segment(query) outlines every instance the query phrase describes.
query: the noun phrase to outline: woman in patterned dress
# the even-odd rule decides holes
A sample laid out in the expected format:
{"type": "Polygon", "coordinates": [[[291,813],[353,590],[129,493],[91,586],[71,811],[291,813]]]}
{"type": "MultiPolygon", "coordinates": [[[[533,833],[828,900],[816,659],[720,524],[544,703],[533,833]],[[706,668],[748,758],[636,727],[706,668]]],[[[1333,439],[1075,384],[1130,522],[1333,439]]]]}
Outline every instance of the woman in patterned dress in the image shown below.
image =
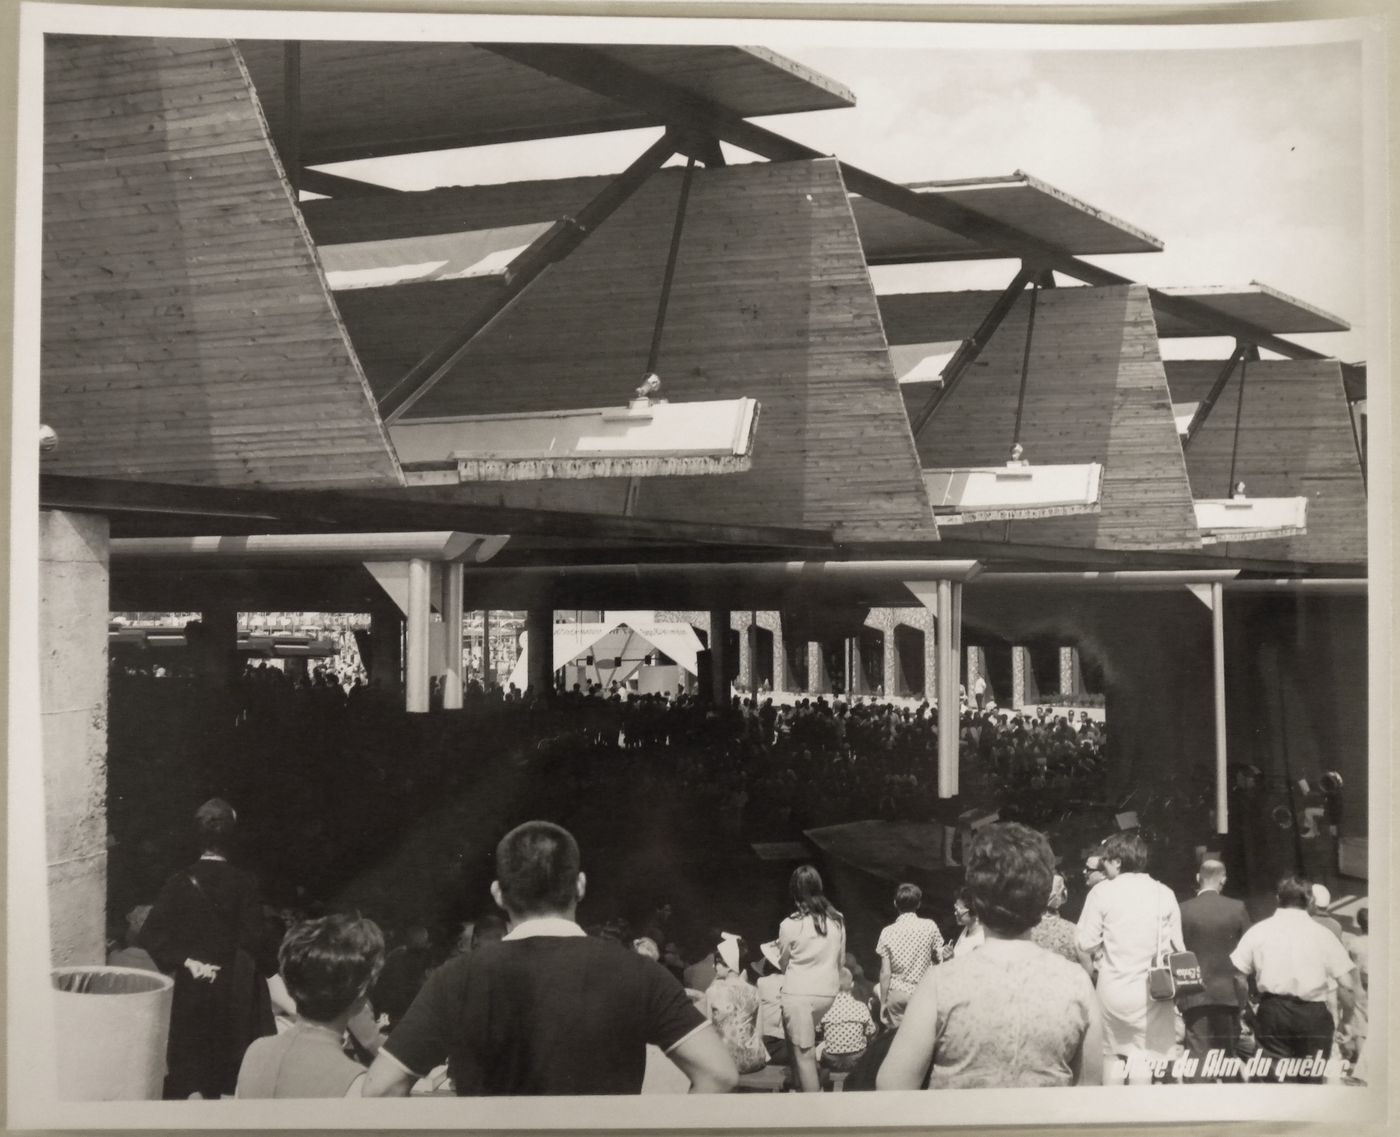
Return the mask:
{"type": "Polygon", "coordinates": [[[1016,823],[990,824],[973,838],[967,862],[967,896],[986,937],[980,947],[926,973],[910,1001],[877,1077],[878,1089],[957,1088],[1019,1086],[1064,1086],[1098,1081],[1102,1048],[1097,1002],[1084,969],[1033,944],[1029,934],[1046,906],[1053,873],[1053,855],[1044,836],[1016,823]]]}
{"type": "Polygon", "coordinates": [[[760,998],[757,989],[746,980],[745,969],[748,962],[747,948],[742,938],[723,932],[714,957],[716,978],[705,991],[704,1009],[714,1025],[741,1075],[762,1069],[768,1062],[768,1052],[759,1033],[760,998]]]}

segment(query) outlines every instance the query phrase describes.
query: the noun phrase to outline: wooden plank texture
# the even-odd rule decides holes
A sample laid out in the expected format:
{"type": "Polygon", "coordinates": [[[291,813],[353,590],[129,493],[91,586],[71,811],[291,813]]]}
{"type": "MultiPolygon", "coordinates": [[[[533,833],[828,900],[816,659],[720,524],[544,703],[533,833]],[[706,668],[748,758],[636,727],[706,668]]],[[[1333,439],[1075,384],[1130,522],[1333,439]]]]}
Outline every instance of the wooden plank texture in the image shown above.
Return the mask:
{"type": "MultiPolygon", "coordinates": [[[[1246,482],[1249,497],[1308,497],[1307,533],[1285,539],[1236,542],[1221,547],[1229,556],[1338,563],[1364,563],[1367,555],[1366,497],[1338,361],[1290,361],[1248,361],[1235,477],[1246,482]]],[[[1210,415],[1185,452],[1192,489],[1199,498],[1227,496],[1241,373],[1237,366],[1210,415]]],[[[1173,399],[1197,401],[1208,392],[1222,365],[1216,361],[1169,361],[1165,366],[1173,399]]]]}
{"type": "MultiPolygon", "coordinates": [[[[995,290],[971,290],[967,291],[887,294],[880,297],[881,310],[890,344],[916,343],[948,338],[966,338],[999,295],[995,290]]],[[[1344,331],[1349,325],[1344,320],[1265,286],[1254,285],[1240,288],[1170,288],[1153,291],[1155,295],[1198,301],[1223,317],[1245,321],[1274,335],[1344,331]]],[[[1195,337],[1218,334],[1176,314],[1166,312],[1153,303],[1159,338],[1195,337]]]]}
{"type": "MultiPolygon", "coordinates": [[[[696,170],[660,354],[661,396],[676,401],[752,396],[761,402],[751,472],[699,478],[647,478],[641,485],[637,516],[834,528],[843,536],[888,539],[935,535],[910,432],[837,162],[822,160],[696,170]]],[[[461,363],[413,409],[411,417],[539,411],[623,403],[643,377],[682,173],[663,170],[568,257],[535,283],[516,305],[475,341],[461,363]]],[[[552,483],[438,491],[435,496],[515,505],[616,511],[624,500],[625,482],[611,478],[589,485],[552,483]]],[[[406,316],[417,297],[395,305],[390,288],[375,309],[346,315],[357,339],[373,340],[406,316]]]]}
{"type": "MultiPolygon", "coordinates": [[[[1348,322],[1315,306],[1265,285],[1254,283],[1248,286],[1236,287],[1221,286],[1196,288],[1170,287],[1157,290],[1162,296],[1196,301],[1225,316],[1244,321],[1276,334],[1296,334],[1347,331],[1350,326],[1348,322]]],[[[1156,314],[1160,338],[1207,335],[1196,325],[1159,309],[1156,314]]]]}
{"type": "MultiPolygon", "coordinates": [[[[1200,548],[1186,469],[1177,435],[1146,286],[1133,285],[1102,288],[1045,289],[1038,297],[1021,436],[1027,458],[1035,464],[1101,462],[1104,466],[1101,511],[1096,515],[963,525],[959,537],[1114,550],[1200,548]]],[[[1021,296],[963,381],[943,400],[920,440],[920,458],[927,467],[986,465],[1005,460],[1012,442],[1025,342],[1029,295],[1021,296]]]]}
{"type": "MultiPolygon", "coordinates": [[[[1031,176],[1019,173],[1007,177],[949,182],[918,182],[908,187],[920,193],[934,195],[1004,223],[1072,254],[1159,252],[1163,243],[1153,236],[1031,176]]],[[[870,264],[954,260],[987,256],[985,245],[863,198],[858,198],[852,203],[870,264]]]]}
{"type": "MultiPolygon", "coordinates": [[[[377,156],[660,125],[661,117],[589,92],[469,43],[303,41],[301,47],[302,158],[307,165],[377,156]]],[[[722,45],[632,44],[595,47],[601,62],[623,65],[691,96],[703,98],[742,117],[852,106],[853,96],[838,83],[764,49],[722,45]]],[[[283,128],[283,46],[281,41],[238,41],[276,138],[283,128]]]]}
{"type": "Polygon", "coordinates": [[[224,41],[52,36],[46,38],[46,89],[41,411],[61,442],[42,462],[45,472],[231,486],[364,487],[401,485],[399,467],[272,150],[251,88],[234,49],[224,41]]]}

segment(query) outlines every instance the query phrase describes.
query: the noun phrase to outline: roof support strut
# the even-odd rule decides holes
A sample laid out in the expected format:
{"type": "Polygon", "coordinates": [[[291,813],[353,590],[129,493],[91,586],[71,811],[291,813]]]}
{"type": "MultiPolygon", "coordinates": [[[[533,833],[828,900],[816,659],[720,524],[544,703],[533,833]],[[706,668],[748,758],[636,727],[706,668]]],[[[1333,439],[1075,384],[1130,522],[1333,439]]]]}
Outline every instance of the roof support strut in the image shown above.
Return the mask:
{"type": "MultiPolygon", "coordinates": [[[[720,107],[581,46],[542,44],[482,44],[478,46],[567,82],[655,115],[658,122],[708,132],[718,139],[773,161],[797,161],[831,156],[756,125],[720,107]]],[[[1042,241],[1014,227],[933,193],[920,193],[843,162],[839,164],[848,190],[877,203],[983,243],[995,255],[1029,259],[1095,287],[1132,284],[1133,280],[1083,260],[1059,246],[1042,241]]],[[[1198,302],[1152,291],[1153,305],[1201,328],[1203,334],[1237,337],[1290,358],[1321,359],[1323,354],[1274,335],[1265,328],[1223,315],[1198,302]]]]}
{"type": "Polygon", "coordinates": [[[464,326],[426,355],[380,400],[379,410],[387,426],[395,422],[429,391],[462,359],[473,340],[511,306],[551,265],[567,256],[617,209],[675,152],[675,140],[669,129],[576,215],[555,224],[546,234],[512,260],[505,271],[505,283],[501,291],[476,310],[464,326]]]}
{"type": "Polygon", "coordinates": [[[1248,345],[1242,342],[1237,342],[1236,348],[1217,377],[1206,396],[1201,401],[1187,427],[1183,441],[1183,449],[1188,447],[1206,421],[1237,366],[1245,360],[1249,353],[1248,345]]]}
{"type": "Polygon", "coordinates": [[[1006,317],[1025,288],[1036,276],[1036,271],[1024,264],[1011,282],[994,303],[970,338],[962,341],[944,371],[942,385],[934,389],[912,423],[912,433],[917,441],[940,403],[951,394],[1006,317]]]}

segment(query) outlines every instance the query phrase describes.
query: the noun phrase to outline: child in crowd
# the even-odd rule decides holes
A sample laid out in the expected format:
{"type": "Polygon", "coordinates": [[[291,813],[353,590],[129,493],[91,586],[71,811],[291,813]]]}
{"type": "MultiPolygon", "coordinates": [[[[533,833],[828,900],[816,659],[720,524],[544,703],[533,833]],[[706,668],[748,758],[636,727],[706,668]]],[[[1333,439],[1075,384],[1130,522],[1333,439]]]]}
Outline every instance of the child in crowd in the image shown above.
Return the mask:
{"type": "Polygon", "coordinates": [[[279,971],[298,1009],[294,1027],[276,1036],[258,1039],[246,1051],[238,1078],[236,1096],[240,1098],[304,1098],[358,1096],[366,1070],[345,1054],[342,1048],[349,1020],[364,1009],[367,993],[384,962],[384,936],[374,921],[346,915],[334,915],[300,923],[288,932],[278,951],[279,971]]]}
{"type": "Polygon", "coordinates": [[[819,1065],[827,1071],[849,1071],[864,1054],[869,1040],[876,1034],[876,1027],[868,1005],[853,997],[853,973],[843,966],[839,973],[840,991],[820,1022],[822,1041],[817,1050],[819,1065]]]}

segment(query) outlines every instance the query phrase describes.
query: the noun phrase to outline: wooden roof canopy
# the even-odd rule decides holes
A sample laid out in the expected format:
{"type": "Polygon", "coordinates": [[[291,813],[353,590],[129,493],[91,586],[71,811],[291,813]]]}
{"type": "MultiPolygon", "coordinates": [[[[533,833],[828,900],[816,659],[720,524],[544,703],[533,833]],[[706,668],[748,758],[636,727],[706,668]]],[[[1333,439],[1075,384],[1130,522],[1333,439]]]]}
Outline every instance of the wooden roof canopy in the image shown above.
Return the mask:
{"type": "MultiPolygon", "coordinates": [[[[543,410],[557,402],[561,359],[546,352],[520,384],[520,344],[548,344],[565,310],[578,328],[613,339],[589,356],[621,373],[644,344],[642,308],[654,305],[659,260],[653,247],[670,222],[677,174],[647,177],[673,149],[719,167],[721,140],[769,161],[697,176],[696,275],[681,290],[674,347],[680,391],[749,393],[742,364],[767,352],[762,387],[772,406],[797,409],[789,443],[755,457],[754,474],[720,478],[740,496],[700,500],[694,487],[656,485],[639,517],[746,526],[783,541],[782,524],[863,541],[936,539],[889,347],[964,339],[997,300],[996,292],[874,297],[868,265],[1008,256],[1090,286],[1046,290],[1035,368],[1052,372],[1082,353],[1083,375],[1033,387],[1031,417],[1068,412],[1082,444],[1032,447],[1036,461],[1105,462],[1101,514],[1013,522],[1019,543],[1053,550],[1200,549],[1179,449],[1156,339],[1160,335],[1233,335],[1305,362],[1321,354],[1279,339],[1280,333],[1345,329],[1337,318],[1260,284],[1243,289],[1150,289],[1078,258],[1082,254],[1160,250],[1159,240],[1025,174],[899,186],[747,122],[748,117],[851,106],[847,89],[765,49],[699,45],[410,44],[242,41],[237,45],[141,40],[137,50],[157,89],[200,91],[210,80],[248,136],[224,152],[221,121],[177,102],[161,110],[179,143],[230,179],[251,163],[281,184],[260,186],[258,201],[288,217],[275,241],[293,248],[296,274],[317,278],[307,303],[257,307],[249,321],[297,316],[336,365],[353,376],[355,429],[369,444],[372,483],[395,485],[403,477],[383,424],[384,398],[473,307],[500,295],[528,257],[617,182],[606,176],[401,193],[329,176],[336,199],[303,203],[300,216],[272,158],[274,143],[295,187],[311,166],[352,159],[664,124],[667,134],[648,151],[656,162],[587,232],[600,234],[556,264],[550,278],[464,346],[485,386],[444,384],[412,416],[449,408],[503,412],[501,384],[543,410]],[[395,272],[441,238],[453,247],[440,266],[417,276],[395,272]],[[591,307],[579,301],[603,273],[613,291],[591,307]]],[[[617,478],[582,484],[454,497],[465,507],[576,511],[596,519],[626,511],[617,478]]],[[[119,454],[69,473],[196,481],[208,447],[237,445],[235,434],[209,430],[180,462],[146,468],[119,454]]],[[[200,167],[166,177],[154,199],[180,229],[196,216],[206,237],[224,198],[200,202],[200,167]]],[[[1024,368],[1014,322],[982,363],[1001,373],[996,396],[979,375],[973,408],[1003,407],[1024,368]]],[[[157,350],[172,320],[190,330],[225,296],[195,290],[189,312],[156,304],[143,332],[157,350]]],[[[157,401],[191,389],[173,372],[163,388],[135,357],[128,391],[143,422],[157,401]]],[[[273,461],[304,446],[284,398],[263,398],[273,461]]],[[[73,114],[85,98],[112,99],[99,80],[110,68],[94,38],[92,68],[65,68],[73,114]]],[[[226,288],[250,273],[208,269],[208,249],[189,245],[184,268],[198,287],[226,288]]],[[[917,445],[926,462],[973,440],[947,418],[917,445]]],[[[224,484],[280,484],[230,451],[217,477],[224,484]]],[[[969,525],[960,540],[1010,541],[1012,523],[969,525]]],[[[64,261],[47,274],[72,296],[92,291],[64,261]]],[[[71,360],[73,397],[96,398],[81,352],[71,360]]],[[[242,364],[259,339],[280,352],[283,339],[254,333],[252,344],[217,338],[242,364]]],[[[1334,560],[1320,545],[1293,545],[1256,554],[1334,560]]],[[[291,476],[315,486],[323,471],[313,460],[291,476]]],[[[45,339],[45,412],[52,401],[49,339],[45,339]]],[[[128,225],[119,200],[101,224],[128,225]]],[[[121,104],[134,124],[143,104],[121,104]]],[[[227,400],[229,384],[200,396],[227,400]]],[[[249,253],[244,236],[226,244],[249,253]]]]}
{"type": "MultiPolygon", "coordinates": [[[[1206,328],[1170,305],[1173,299],[1193,302],[1223,321],[1251,326],[1274,335],[1346,331],[1351,325],[1343,319],[1264,284],[1255,282],[1243,287],[1152,288],[1153,313],[1159,338],[1180,338],[1224,334],[1216,329],[1206,328]]],[[[993,290],[896,293],[880,296],[880,305],[887,336],[892,345],[911,345],[957,340],[969,336],[1000,294],[993,290]]]]}
{"type": "MultiPolygon", "coordinates": [[[[647,109],[592,92],[508,58],[486,46],[463,43],[301,41],[297,46],[300,57],[298,158],[305,165],[654,126],[665,120],[647,109]]],[[[660,82],[742,118],[854,106],[855,98],[845,86],[764,48],[721,45],[596,45],[591,49],[600,67],[626,70],[660,82]]],[[[285,138],[285,55],[282,41],[239,40],[239,46],[261,100],[274,138],[285,138]]]]}

